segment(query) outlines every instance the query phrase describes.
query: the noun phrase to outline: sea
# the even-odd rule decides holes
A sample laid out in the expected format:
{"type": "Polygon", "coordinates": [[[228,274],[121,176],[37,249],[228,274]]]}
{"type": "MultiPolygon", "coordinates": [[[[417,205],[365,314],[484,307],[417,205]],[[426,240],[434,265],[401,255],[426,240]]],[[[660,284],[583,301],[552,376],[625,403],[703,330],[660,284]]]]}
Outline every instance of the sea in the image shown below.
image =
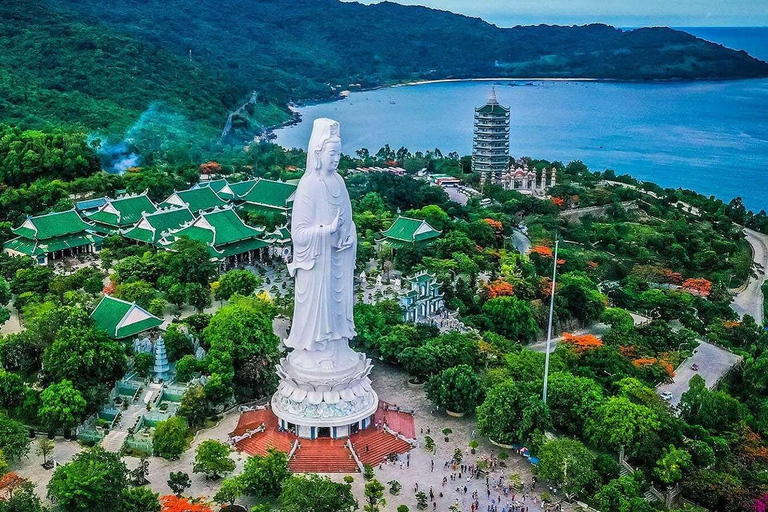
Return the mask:
{"type": "MultiPolygon", "coordinates": [[[[493,86],[500,102],[511,108],[510,154],[565,162],[580,160],[594,170],[612,170],[667,187],[692,189],[727,201],[740,196],[750,210],[768,209],[768,79],[721,81],[628,82],[560,80],[493,80],[417,84],[351,93],[345,100],[299,106],[302,122],[275,131],[278,143],[285,147],[306,147],[314,118],[329,117],[340,122],[344,151],[350,154],[362,147],[374,152],[388,143],[394,150],[404,146],[412,152],[439,149],[444,153],[471,154],[473,109],[486,101],[493,86]]],[[[697,36],[768,61],[768,27],[680,28],[697,36]]]]}

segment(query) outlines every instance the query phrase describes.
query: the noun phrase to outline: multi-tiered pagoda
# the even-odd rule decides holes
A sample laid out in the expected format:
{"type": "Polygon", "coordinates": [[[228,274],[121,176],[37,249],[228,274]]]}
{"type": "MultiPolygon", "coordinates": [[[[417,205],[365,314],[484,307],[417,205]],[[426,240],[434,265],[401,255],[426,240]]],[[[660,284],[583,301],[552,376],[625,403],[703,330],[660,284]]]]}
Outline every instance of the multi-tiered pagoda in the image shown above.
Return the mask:
{"type": "Polygon", "coordinates": [[[495,94],[495,89],[492,89],[488,102],[484,105],[475,109],[472,166],[473,171],[479,173],[483,182],[500,183],[503,173],[508,169],[509,151],[510,109],[499,104],[495,94]]]}

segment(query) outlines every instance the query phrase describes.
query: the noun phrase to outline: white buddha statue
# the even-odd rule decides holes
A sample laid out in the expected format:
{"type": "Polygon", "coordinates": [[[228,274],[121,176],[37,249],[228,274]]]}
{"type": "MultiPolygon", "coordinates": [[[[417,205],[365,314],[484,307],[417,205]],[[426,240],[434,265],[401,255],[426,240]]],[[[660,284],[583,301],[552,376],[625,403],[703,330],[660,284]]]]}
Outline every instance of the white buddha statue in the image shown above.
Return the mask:
{"type": "Polygon", "coordinates": [[[284,344],[294,349],[287,360],[299,373],[320,374],[335,374],[350,369],[358,363],[360,357],[348,345],[349,339],[355,336],[353,312],[354,292],[353,276],[355,267],[357,238],[349,196],[343,178],[336,172],[342,151],[338,123],[329,118],[315,119],[308,149],[306,170],[296,190],[292,213],[293,262],[288,265],[289,273],[295,277],[295,306],[290,335],[284,344]]]}

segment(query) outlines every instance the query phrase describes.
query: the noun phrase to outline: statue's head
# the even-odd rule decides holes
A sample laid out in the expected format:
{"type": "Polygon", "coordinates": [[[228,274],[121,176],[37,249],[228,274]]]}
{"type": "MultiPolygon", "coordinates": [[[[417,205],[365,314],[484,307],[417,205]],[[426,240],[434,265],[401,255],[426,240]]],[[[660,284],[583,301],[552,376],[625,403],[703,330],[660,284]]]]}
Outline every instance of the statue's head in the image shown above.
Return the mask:
{"type": "Polygon", "coordinates": [[[326,118],[319,118],[314,121],[307,154],[307,165],[305,173],[315,172],[319,174],[331,174],[336,172],[340,158],[341,152],[341,140],[339,136],[339,123],[333,120],[326,118]]]}

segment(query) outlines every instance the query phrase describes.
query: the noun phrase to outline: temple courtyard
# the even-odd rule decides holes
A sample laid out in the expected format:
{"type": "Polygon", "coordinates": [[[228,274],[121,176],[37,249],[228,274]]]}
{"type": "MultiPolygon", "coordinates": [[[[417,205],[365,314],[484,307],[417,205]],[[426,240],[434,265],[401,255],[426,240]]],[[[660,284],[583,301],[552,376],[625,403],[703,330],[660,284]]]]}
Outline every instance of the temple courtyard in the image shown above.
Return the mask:
{"type": "MultiPolygon", "coordinates": [[[[492,498],[498,505],[498,511],[508,507],[514,493],[516,501],[527,507],[529,512],[549,510],[541,506],[541,492],[551,490],[542,483],[537,484],[533,492],[527,491],[524,503],[519,492],[510,491],[509,496],[505,496],[501,488],[495,488],[501,476],[504,486],[509,486],[511,476],[517,474],[528,490],[533,480],[530,461],[510,450],[503,450],[490,444],[487,439],[477,438],[479,445],[474,455],[468,452],[475,426],[474,417],[454,418],[439,412],[435,413],[423,390],[407,386],[407,375],[399,368],[379,363],[374,366],[372,381],[382,401],[412,410],[418,446],[395,461],[375,466],[375,477],[389,489],[388,481],[397,480],[403,489],[395,496],[386,491],[387,506],[381,509],[394,512],[401,503],[407,505],[412,511],[416,510],[415,486],[426,493],[432,488],[435,494],[434,510],[445,511],[458,500],[460,511],[470,511],[473,491],[478,491],[480,512],[485,512],[492,498]],[[491,494],[489,499],[485,478],[467,480],[465,472],[461,479],[451,480],[450,475],[455,471],[443,467],[452,457],[457,447],[464,452],[463,464],[474,464],[478,459],[495,457],[502,451],[506,451],[509,456],[504,462],[505,468],[498,465],[489,475],[491,494]],[[429,452],[423,447],[427,430],[435,441],[435,455],[429,452]],[[450,427],[449,442],[445,443],[441,430],[450,427]],[[441,485],[444,477],[449,478],[446,486],[441,485]]],[[[235,409],[226,414],[218,424],[211,428],[199,431],[192,440],[189,449],[176,460],[167,460],[157,457],[150,458],[148,479],[152,490],[163,495],[172,493],[166,482],[170,472],[183,471],[190,475],[193,484],[184,495],[212,497],[222,482],[208,480],[201,474],[192,473],[195,448],[204,440],[212,438],[227,443],[230,433],[235,430],[241,415],[239,410],[235,409]]],[[[42,457],[36,454],[34,442],[29,456],[10,468],[36,484],[42,496],[54,471],[42,469],[42,457]]],[[[82,447],[78,443],[57,438],[52,458],[58,463],[67,463],[82,447]]],[[[354,471],[354,463],[348,472],[339,472],[327,474],[332,480],[340,482],[347,473],[355,478],[352,487],[361,509],[364,502],[364,479],[362,474],[354,471]]],[[[234,474],[240,473],[248,454],[234,451],[232,455],[237,464],[234,474]]],[[[139,458],[127,456],[123,458],[130,469],[136,468],[139,458]]],[[[248,506],[252,505],[251,499],[241,498],[238,503],[248,506]]],[[[573,510],[569,504],[563,504],[562,510],[573,510]]],[[[430,502],[427,511],[433,510],[434,504],[430,502]]]]}

